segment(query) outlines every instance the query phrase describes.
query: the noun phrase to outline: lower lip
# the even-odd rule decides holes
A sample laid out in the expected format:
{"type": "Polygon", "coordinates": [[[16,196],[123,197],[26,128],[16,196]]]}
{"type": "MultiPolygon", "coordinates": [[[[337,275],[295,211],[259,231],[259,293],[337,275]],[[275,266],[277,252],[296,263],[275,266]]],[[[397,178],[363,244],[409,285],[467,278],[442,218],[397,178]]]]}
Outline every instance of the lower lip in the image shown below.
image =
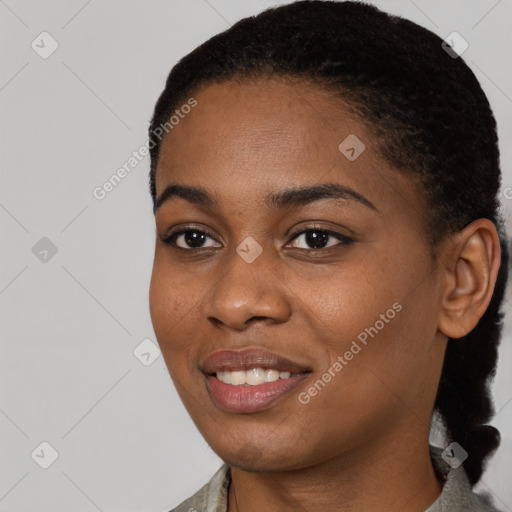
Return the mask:
{"type": "Polygon", "coordinates": [[[309,373],[304,374],[298,374],[287,379],[282,379],[257,385],[240,385],[238,386],[226,384],[221,381],[214,375],[207,375],[207,385],[211,396],[214,402],[222,409],[229,412],[240,413],[251,413],[261,411],[268,408],[274,403],[295,389],[308,377],[309,373]]]}

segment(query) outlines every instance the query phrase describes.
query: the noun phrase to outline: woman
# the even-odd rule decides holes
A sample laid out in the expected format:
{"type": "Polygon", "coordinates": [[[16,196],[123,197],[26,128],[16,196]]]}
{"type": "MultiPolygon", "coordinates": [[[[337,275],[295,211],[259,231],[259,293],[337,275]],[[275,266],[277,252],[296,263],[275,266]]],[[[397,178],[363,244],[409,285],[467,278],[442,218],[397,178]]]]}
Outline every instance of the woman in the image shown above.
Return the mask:
{"type": "Polygon", "coordinates": [[[202,489],[175,511],[329,510],[386,511],[496,510],[489,497],[471,492],[499,441],[499,432],[487,424],[493,413],[488,385],[494,371],[502,325],[501,307],[507,276],[507,252],[497,204],[500,176],[495,120],[479,83],[461,58],[437,36],[409,21],[383,13],[373,6],[350,2],[300,1],[244,19],[191,52],[172,69],[151,121],[151,184],[157,235],[150,299],[153,326],[168,368],[182,400],[201,434],[225,463],[202,489]],[[441,418],[446,432],[446,450],[428,445],[433,413],[441,418]]]}

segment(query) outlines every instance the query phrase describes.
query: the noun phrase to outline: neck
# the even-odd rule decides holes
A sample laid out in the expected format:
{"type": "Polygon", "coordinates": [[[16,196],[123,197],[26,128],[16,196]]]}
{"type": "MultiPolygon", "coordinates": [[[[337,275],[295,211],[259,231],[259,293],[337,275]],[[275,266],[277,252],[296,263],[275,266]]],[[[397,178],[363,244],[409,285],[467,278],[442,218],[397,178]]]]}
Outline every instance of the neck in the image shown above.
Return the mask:
{"type": "Polygon", "coordinates": [[[294,511],[299,510],[315,511],[336,510],[344,512],[380,512],[384,510],[399,510],[403,512],[424,512],[440,495],[443,485],[437,478],[430,459],[428,440],[414,441],[405,435],[394,442],[358,449],[317,465],[293,471],[266,473],[247,472],[234,467],[231,468],[232,479],[229,491],[228,512],[254,512],[264,510],[294,511]]]}

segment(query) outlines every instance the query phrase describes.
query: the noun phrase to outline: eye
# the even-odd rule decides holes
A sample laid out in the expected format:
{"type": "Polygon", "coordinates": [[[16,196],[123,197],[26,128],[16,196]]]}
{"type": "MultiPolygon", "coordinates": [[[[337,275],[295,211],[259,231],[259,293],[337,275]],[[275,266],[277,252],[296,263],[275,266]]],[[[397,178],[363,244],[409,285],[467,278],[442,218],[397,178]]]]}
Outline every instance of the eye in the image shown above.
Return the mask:
{"type": "MultiPolygon", "coordinates": [[[[165,244],[173,246],[180,249],[187,250],[201,249],[221,246],[207,231],[189,226],[163,236],[161,239],[165,244]],[[204,244],[210,241],[209,245],[204,244]]],[[[331,247],[337,245],[349,245],[355,241],[345,235],[326,229],[310,228],[300,232],[292,238],[292,241],[300,241],[311,247],[298,247],[307,250],[319,250],[331,247]]]]}
{"type": "Polygon", "coordinates": [[[312,247],[299,247],[307,250],[324,249],[336,245],[349,245],[353,243],[353,239],[339,233],[330,230],[315,228],[309,228],[297,234],[292,240],[298,241],[298,240],[312,247]]]}
{"type": "Polygon", "coordinates": [[[181,249],[188,250],[199,249],[211,247],[218,247],[221,245],[203,245],[209,240],[216,242],[214,238],[207,232],[203,230],[191,227],[179,230],[173,233],[168,234],[161,238],[162,241],[167,244],[181,249]]]}

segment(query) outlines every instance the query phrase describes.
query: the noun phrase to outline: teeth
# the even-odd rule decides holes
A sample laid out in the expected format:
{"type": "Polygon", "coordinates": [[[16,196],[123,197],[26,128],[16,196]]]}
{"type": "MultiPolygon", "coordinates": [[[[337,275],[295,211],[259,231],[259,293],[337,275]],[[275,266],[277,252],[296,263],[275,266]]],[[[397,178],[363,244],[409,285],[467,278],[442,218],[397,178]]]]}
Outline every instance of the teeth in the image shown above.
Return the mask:
{"type": "Polygon", "coordinates": [[[229,377],[231,382],[230,383],[234,385],[241,385],[245,383],[246,381],[246,372],[244,371],[236,371],[232,372],[226,372],[231,374],[230,375],[229,377]]]}
{"type": "Polygon", "coordinates": [[[245,372],[240,372],[245,374],[245,381],[241,384],[246,383],[250,385],[256,385],[265,382],[265,371],[261,368],[254,368],[245,372]]]}
{"type": "Polygon", "coordinates": [[[217,378],[224,383],[234,385],[242,385],[246,384],[251,385],[258,385],[267,382],[272,382],[280,379],[286,379],[290,378],[290,372],[280,372],[274,369],[265,369],[258,367],[257,368],[253,368],[247,371],[233,371],[217,372],[217,378]]]}

